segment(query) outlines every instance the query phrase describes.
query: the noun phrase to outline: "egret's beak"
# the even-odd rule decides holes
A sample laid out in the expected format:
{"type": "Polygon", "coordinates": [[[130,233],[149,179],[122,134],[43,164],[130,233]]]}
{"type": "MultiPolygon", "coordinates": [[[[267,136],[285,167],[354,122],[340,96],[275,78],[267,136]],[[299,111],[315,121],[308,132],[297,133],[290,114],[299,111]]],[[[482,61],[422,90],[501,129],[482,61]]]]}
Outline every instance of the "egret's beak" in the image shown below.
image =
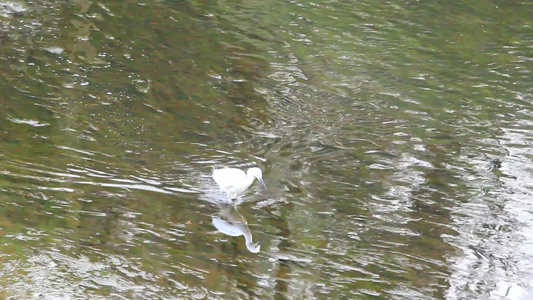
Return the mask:
{"type": "Polygon", "coordinates": [[[267,189],[267,188],[262,178],[257,178],[259,179],[257,180],[261,182],[265,189],[266,191],[267,189]]]}

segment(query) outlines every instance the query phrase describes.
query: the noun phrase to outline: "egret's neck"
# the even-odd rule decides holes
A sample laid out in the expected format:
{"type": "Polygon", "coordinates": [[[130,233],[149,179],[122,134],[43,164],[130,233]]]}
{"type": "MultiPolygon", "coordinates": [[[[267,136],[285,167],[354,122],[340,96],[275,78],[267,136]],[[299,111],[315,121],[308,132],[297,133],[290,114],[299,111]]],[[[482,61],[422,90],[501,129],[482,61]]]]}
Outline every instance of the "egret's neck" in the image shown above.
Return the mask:
{"type": "Polygon", "coordinates": [[[247,246],[252,244],[253,242],[253,238],[251,233],[247,226],[242,232],[245,239],[245,242],[247,246]]]}
{"type": "MultiPolygon", "coordinates": [[[[248,230],[247,230],[243,232],[243,235],[245,239],[245,244],[247,248],[250,252],[255,253],[259,252],[259,245],[258,243],[254,244],[252,238],[251,232],[248,230]]],[[[248,229],[247,227],[246,229],[248,229]]]]}
{"type": "Polygon", "coordinates": [[[246,180],[247,178],[247,182],[246,182],[248,186],[252,184],[255,178],[253,175],[248,172],[247,175],[246,180]]]}

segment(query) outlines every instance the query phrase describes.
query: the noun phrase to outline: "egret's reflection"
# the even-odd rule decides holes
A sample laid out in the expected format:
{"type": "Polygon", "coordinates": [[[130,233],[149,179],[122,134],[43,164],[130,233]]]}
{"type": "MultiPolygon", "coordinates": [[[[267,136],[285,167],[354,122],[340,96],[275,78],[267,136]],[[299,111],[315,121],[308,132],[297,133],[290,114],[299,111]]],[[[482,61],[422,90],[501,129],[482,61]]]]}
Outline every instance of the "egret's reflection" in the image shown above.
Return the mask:
{"type": "Polygon", "coordinates": [[[229,204],[219,204],[220,211],[218,216],[212,216],[212,221],[214,226],[221,232],[227,235],[232,236],[244,236],[246,246],[249,251],[253,253],[258,253],[260,250],[260,242],[253,243],[252,235],[250,231],[246,220],[243,216],[237,209],[235,205],[229,204]]]}

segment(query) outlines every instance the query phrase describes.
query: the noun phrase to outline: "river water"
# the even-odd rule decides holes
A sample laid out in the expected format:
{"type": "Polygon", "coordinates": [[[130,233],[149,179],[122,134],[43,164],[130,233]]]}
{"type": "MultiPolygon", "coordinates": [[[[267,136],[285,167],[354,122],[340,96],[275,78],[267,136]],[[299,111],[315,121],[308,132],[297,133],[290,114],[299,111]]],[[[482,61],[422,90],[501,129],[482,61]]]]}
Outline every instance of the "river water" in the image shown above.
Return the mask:
{"type": "Polygon", "coordinates": [[[10,299],[533,299],[533,80],[533,34],[531,18],[533,7],[529,1],[486,1],[443,3],[432,1],[109,1],[13,1],[0,5],[0,298],[10,299]],[[211,178],[212,167],[261,167],[268,190],[255,183],[232,207],[211,178]]]}

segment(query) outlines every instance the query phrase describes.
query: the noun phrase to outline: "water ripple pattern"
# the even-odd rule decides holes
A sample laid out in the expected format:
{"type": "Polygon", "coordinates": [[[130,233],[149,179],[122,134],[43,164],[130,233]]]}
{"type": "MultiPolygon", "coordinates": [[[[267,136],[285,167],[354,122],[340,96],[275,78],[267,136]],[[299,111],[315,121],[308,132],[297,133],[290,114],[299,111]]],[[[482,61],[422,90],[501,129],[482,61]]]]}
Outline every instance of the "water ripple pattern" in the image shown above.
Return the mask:
{"type": "Polygon", "coordinates": [[[379,1],[212,1],[208,2],[158,1],[154,2],[12,1],[0,5],[0,264],[0,299],[528,299],[533,297],[533,216],[532,151],[533,111],[531,5],[526,1],[458,3],[379,1]],[[261,168],[267,189],[253,184],[230,206],[211,177],[213,167],[261,168]]]}

